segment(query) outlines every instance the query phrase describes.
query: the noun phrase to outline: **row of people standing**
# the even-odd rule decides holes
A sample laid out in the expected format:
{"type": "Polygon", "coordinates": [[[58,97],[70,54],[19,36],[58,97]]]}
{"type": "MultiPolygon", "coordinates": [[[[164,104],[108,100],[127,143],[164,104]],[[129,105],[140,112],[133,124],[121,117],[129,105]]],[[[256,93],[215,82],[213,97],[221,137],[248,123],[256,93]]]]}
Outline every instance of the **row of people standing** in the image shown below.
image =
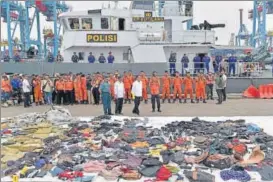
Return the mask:
{"type": "MultiPolygon", "coordinates": [[[[112,53],[111,50],[108,54],[107,60],[105,57],[103,53],[101,53],[97,60],[100,63],[106,63],[106,59],[107,61],[107,62],[111,64],[114,63],[115,59],[115,58],[112,53]]],[[[71,58],[71,61],[74,63],[78,63],[80,59],[76,52],[74,52],[71,58]]],[[[88,62],[91,63],[95,63],[96,61],[96,57],[91,53],[93,52],[90,52],[88,58],[88,62]]]]}
{"type": "MultiPolygon", "coordinates": [[[[238,61],[237,57],[233,55],[229,56],[226,60],[220,55],[216,55],[214,60],[212,62],[213,69],[214,73],[220,72],[223,71],[228,72],[229,76],[230,75],[236,76],[236,64],[238,61]]],[[[193,59],[193,69],[194,69],[193,73],[195,74],[199,72],[204,72],[208,73],[210,72],[211,58],[206,54],[202,54],[202,57],[200,54],[196,54],[196,55],[193,59]]],[[[188,71],[189,71],[189,65],[190,61],[187,55],[185,53],[181,59],[182,68],[181,69],[182,76],[183,75],[188,71]]],[[[176,53],[171,52],[171,54],[169,60],[169,69],[171,74],[174,74],[176,71],[176,61],[177,63],[176,57],[176,53]]],[[[242,61],[247,62],[250,60],[249,55],[242,61]]]]}

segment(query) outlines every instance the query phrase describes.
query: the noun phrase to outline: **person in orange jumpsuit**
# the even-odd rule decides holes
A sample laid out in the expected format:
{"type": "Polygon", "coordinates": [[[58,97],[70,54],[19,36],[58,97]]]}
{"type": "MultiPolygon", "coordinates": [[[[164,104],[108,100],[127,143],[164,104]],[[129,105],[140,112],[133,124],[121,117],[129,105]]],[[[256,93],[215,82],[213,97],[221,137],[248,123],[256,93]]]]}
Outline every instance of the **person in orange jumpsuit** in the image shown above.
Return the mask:
{"type": "Polygon", "coordinates": [[[135,79],[131,70],[128,71],[128,76],[131,81],[132,85],[133,83],[135,80],[135,79]]]}
{"type": "Polygon", "coordinates": [[[128,101],[130,105],[131,103],[131,91],[132,85],[133,83],[131,78],[130,77],[129,73],[124,72],[123,83],[124,83],[125,95],[125,100],[124,104],[126,104],[128,101]]]}
{"type": "Polygon", "coordinates": [[[41,104],[42,104],[42,100],[43,96],[42,95],[41,80],[39,76],[36,76],[34,80],[33,79],[34,92],[34,96],[36,105],[41,104]]]}
{"type": "Polygon", "coordinates": [[[146,105],[148,102],[148,98],[147,87],[149,83],[149,81],[144,72],[145,71],[141,71],[140,75],[142,83],[142,95],[143,99],[145,102],[146,105]]]}
{"type": "Polygon", "coordinates": [[[81,89],[82,97],[81,101],[85,104],[89,103],[88,102],[87,87],[87,80],[85,75],[83,74],[82,73],[80,80],[81,89]]]}
{"type": "Polygon", "coordinates": [[[67,104],[73,105],[74,101],[73,96],[73,92],[74,86],[73,81],[72,81],[70,76],[68,74],[65,78],[64,83],[64,91],[66,103],[67,104]]]}
{"type": "Polygon", "coordinates": [[[173,103],[175,103],[177,97],[179,98],[179,102],[182,103],[182,85],[183,81],[181,77],[180,76],[179,72],[177,72],[176,71],[175,76],[172,81],[173,87],[174,88],[173,95],[173,103]]]}
{"type": "Polygon", "coordinates": [[[81,81],[81,76],[80,74],[76,74],[76,77],[74,81],[75,98],[76,104],[80,104],[83,100],[82,96],[81,81]]]}
{"type": "Polygon", "coordinates": [[[109,76],[110,89],[110,93],[113,100],[115,96],[114,91],[114,85],[117,79],[116,79],[115,75],[111,74],[109,76]]]}
{"type": "Polygon", "coordinates": [[[203,73],[201,72],[198,76],[196,82],[196,99],[198,104],[200,99],[201,100],[202,98],[204,104],[205,102],[206,104],[206,97],[205,99],[206,91],[205,89],[206,85],[206,78],[205,78],[203,73]]]}
{"type": "Polygon", "coordinates": [[[158,112],[161,112],[160,107],[160,95],[159,97],[160,89],[160,79],[157,77],[156,72],[153,72],[153,74],[150,80],[149,85],[151,93],[152,110],[152,112],[155,112],[155,102],[157,102],[157,108],[158,112]]]}
{"type": "Polygon", "coordinates": [[[190,95],[191,103],[196,103],[193,100],[193,85],[194,81],[190,74],[190,72],[188,72],[187,71],[186,76],[183,81],[184,85],[184,103],[186,103],[187,102],[188,94],[190,95]]]}
{"type": "Polygon", "coordinates": [[[10,81],[7,76],[3,76],[2,80],[1,81],[1,90],[3,91],[2,94],[3,100],[5,103],[8,99],[9,100],[12,90],[12,87],[10,81]]]}
{"type": "Polygon", "coordinates": [[[169,75],[168,71],[165,71],[164,76],[162,78],[162,102],[164,103],[166,98],[167,98],[169,103],[171,103],[170,98],[170,93],[171,77],[169,75]]]}
{"type": "Polygon", "coordinates": [[[57,105],[61,105],[63,103],[64,105],[65,100],[64,87],[65,83],[64,85],[64,80],[62,75],[61,78],[60,76],[56,82],[55,87],[56,87],[57,99],[57,105]]]}

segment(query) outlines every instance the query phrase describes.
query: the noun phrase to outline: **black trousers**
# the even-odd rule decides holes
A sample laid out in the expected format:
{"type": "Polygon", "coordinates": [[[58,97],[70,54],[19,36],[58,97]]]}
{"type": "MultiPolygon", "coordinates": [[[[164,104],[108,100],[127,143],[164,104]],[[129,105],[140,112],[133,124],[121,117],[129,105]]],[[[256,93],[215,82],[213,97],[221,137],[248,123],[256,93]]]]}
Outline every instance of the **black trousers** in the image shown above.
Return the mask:
{"type": "Polygon", "coordinates": [[[224,87],[223,92],[223,101],[226,101],[226,87],[224,87]]]}
{"type": "Polygon", "coordinates": [[[208,84],[207,87],[208,88],[207,91],[207,99],[212,99],[213,97],[213,84],[208,84]]]}
{"type": "Polygon", "coordinates": [[[139,108],[140,103],[141,99],[141,97],[135,97],[134,102],[133,114],[134,113],[139,114],[140,113],[139,108]]]}
{"type": "Polygon", "coordinates": [[[223,99],[223,89],[218,89],[216,90],[218,97],[218,103],[222,103],[223,99]]]}
{"type": "Polygon", "coordinates": [[[56,103],[56,96],[57,94],[55,90],[52,92],[52,102],[53,104],[56,103]]]}
{"type": "Polygon", "coordinates": [[[160,110],[160,96],[158,95],[151,95],[152,109],[155,110],[155,103],[157,103],[157,109],[160,110]]]}
{"type": "Polygon", "coordinates": [[[31,101],[30,92],[26,92],[25,94],[24,92],[24,107],[29,107],[31,105],[31,101]]]}
{"type": "Polygon", "coordinates": [[[98,105],[100,102],[100,97],[99,88],[98,87],[94,87],[92,91],[92,92],[94,99],[94,104],[98,105]]]}
{"type": "Polygon", "coordinates": [[[64,103],[65,100],[64,97],[65,99],[64,95],[65,97],[64,92],[62,89],[61,91],[57,91],[57,105],[62,105],[60,104],[64,103]]]}
{"type": "Polygon", "coordinates": [[[65,91],[65,99],[66,97],[65,101],[66,99],[66,104],[73,104],[74,102],[73,95],[73,91],[65,91]]]}
{"type": "Polygon", "coordinates": [[[123,103],[123,98],[118,98],[116,101],[115,115],[116,114],[121,114],[122,113],[123,103]]]}

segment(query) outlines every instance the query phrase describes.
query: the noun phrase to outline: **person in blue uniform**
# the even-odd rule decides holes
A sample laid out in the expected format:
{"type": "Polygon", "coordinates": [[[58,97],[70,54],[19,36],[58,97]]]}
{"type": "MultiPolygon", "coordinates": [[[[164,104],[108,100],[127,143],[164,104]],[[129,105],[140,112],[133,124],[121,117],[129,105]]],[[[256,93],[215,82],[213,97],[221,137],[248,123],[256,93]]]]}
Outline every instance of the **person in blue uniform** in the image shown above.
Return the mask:
{"type": "Polygon", "coordinates": [[[95,58],[93,54],[92,56],[92,52],[90,52],[88,58],[88,62],[90,63],[94,63],[95,62],[95,58]]]}
{"type": "Polygon", "coordinates": [[[19,54],[17,53],[19,52],[16,52],[13,58],[14,61],[16,62],[20,62],[21,60],[21,58],[19,54]]]}
{"type": "Polygon", "coordinates": [[[176,53],[171,52],[170,55],[169,62],[169,66],[170,74],[173,75],[175,74],[176,70],[176,53]]]}
{"type": "Polygon", "coordinates": [[[101,53],[98,60],[100,64],[101,63],[105,63],[106,61],[106,59],[104,55],[102,54],[104,53],[101,53]]]}
{"type": "Polygon", "coordinates": [[[210,71],[210,65],[209,67],[210,63],[210,58],[207,54],[203,57],[203,61],[205,65],[205,68],[207,72],[207,75],[210,71]]]}
{"type": "Polygon", "coordinates": [[[219,70],[220,64],[222,60],[223,59],[221,55],[216,55],[215,58],[215,62],[214,71],[216,74],[219,70]]]}
{"type": "Polygon", "coordinates": [[[246,57],[244,58],[244,62],[252,62],[253,58],[252,60],[251,52],[248,52],[246,57]]]}
{"type": "Polygon", "coordinates": [[[233,74],[234,77],[235,75],[235,65],[237,61],[237,58],[233,55],[232,55],[228,58],[229,68],[229,77],[231,74],[231,70],[233,74]]]}
{"type": "Polygon", "coordinates": [[[194,64],[194,74],[201,72],[200,71],[201,58],[197,53],[193,60],[194,64]]]}
{"type": "Polygon", "coordinates": [[[100,92],[102,99],[103,108],[105,116],[106,115],[112,115],[111,108],[111,97],[110,88],[109,79],[107,78],[106,77],[102,83],[101,82],[100,88],[100,92]]]}
{"type": "Polygon", "coordinates": [[[115,58],[114,57],[112,54],[112,52],[109,52],[108,59],[107,57],[108,63],[112,63],[110,64],[114,63],[115,58]]]}
{"type": "Polygon", "coordinates": [[[54,61],[54,57],[52,53],[50,52],[48,52],[48,54],[47,61],[51,63],[55,62],[54,61]]]}
{"type": "Polygon", "coordinates": [[[184,54],[181,60],[182,68],[182,74],[184,77],[184,72],[186,72],[188,68],[189,60],[188,56],[185,54],[184,54]]]}

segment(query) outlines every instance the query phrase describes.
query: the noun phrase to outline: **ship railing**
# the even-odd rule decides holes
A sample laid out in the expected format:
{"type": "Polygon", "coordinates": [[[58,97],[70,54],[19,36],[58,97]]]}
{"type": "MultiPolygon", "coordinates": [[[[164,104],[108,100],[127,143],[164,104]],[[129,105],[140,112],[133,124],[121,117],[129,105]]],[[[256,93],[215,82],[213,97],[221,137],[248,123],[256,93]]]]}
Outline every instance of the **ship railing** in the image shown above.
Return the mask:
{"type": "Polygon", "coordinates": [[[208,72],[215,73],[223,71],[229,76],[236,77],[261,77],[263,74],[263,65],[259,62],[238,62],[231,64],[232,63],[223,62],[218,65],[214,64],[210,62],[208,66],[204,63],[203,62],[197,63],[189,62],[191,63],[186,64],[180,63],[182,62],[177,62],[176,64],[175,62],[175,67],[170,65],[170,63],[169,62],[168,69],[171,74],[174,74],[177,70],[180,74],[185,75],[188,71],[192,75],[194,75],[201,72],[205,74],[206,74],[210,73],[208,72]]]}
{"type": "Polygon", "coordinates": [[[191,62],[186,66],[180,62],[175,63],[175,67],[171,67],[169,62],[161,63],[156,63],[151,62],[143,63],[135,63],[123,62],[111,64],[106,63],[102,64],[98,63],[92,64],[86,62],[88,61],[76,63],[68,62],[68,61],[61,63],[56,62],[52,63],[48,63],[43,59],[23,59],[23,62],[15,63],[14,61],[10,61],[9,63],[1,65],[1,72],[17,72],[21,70],[31,73],[35,72],[44,73],[51,72],[49,73],[59,72],[64,73],[68,70],[74,69],[74,71],[85,72],[85,71],[92,72],[101,71],[109,72],[109,70],[132,70],[136,73],[143,70],[149,74],[156,70],[159,74],[163,74],[166,69],[172,74],[176,71],[183,75],[189,72],[193,75],[199,72],[208,73],[208,72],[215,73],[219,71],[225,71],[226,74],[232,77],[273,77],[263,70],[263,65],[258,62],[238,62],[233,65],[225,63],[218,65],[214,65],[210,62],[208,71],[205,63],[198,63],[198,67],[191,62]],[[235,68],[235,74],[233,74],[233,68],[235,68]]]}

